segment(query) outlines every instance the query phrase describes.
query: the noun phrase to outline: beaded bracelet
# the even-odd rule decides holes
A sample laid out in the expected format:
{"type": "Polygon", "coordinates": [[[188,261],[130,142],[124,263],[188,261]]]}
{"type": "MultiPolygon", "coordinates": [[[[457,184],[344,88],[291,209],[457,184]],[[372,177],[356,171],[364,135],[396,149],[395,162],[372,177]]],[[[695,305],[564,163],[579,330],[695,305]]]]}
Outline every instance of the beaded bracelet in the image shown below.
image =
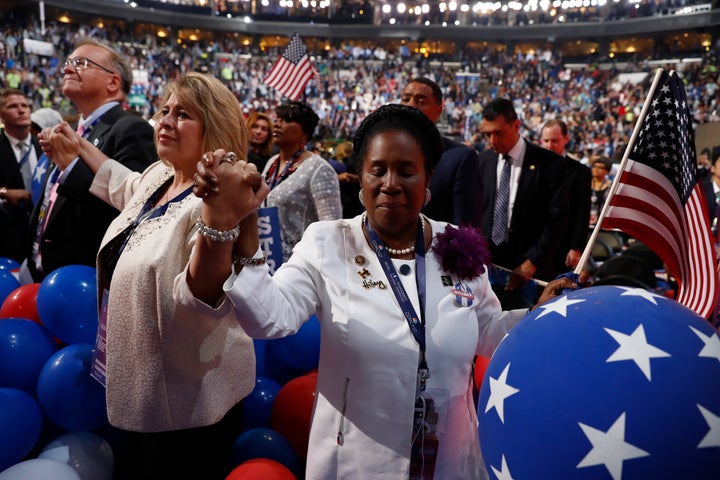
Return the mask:
{"type": "Polygon", "coordinates": [[[264,254],[260,257],[243,257],[233,254],[233,262],[245,266],[249,266],[253,267],[260,266],[266,263],[267,258],[264,254]]]}
{"type": "Polygon", "coordinates": [[[236,240],[240,233],[240,227],[239,225],[232,229],[223,231],[214,229],[205,225],[201,218],[198,218],[195,224],[198,228],[198,233],[202,236],[214,242],[230,242],[236,240]]]}

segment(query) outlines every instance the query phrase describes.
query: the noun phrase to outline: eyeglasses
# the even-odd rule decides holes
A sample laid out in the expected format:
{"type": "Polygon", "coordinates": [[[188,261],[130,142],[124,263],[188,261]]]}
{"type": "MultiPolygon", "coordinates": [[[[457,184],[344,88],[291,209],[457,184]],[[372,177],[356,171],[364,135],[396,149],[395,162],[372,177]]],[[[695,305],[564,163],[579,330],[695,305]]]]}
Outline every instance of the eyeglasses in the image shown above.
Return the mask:
{"type": "Polygon", "coordinates": [[[96,67],[106,72],[111,74],[115,74],[115,72],[92,60],[88,58],[80,56],[68,58],[63,65],[66,67],[71,67],[76,70],[85,69],[91,65],[96,67]]]}

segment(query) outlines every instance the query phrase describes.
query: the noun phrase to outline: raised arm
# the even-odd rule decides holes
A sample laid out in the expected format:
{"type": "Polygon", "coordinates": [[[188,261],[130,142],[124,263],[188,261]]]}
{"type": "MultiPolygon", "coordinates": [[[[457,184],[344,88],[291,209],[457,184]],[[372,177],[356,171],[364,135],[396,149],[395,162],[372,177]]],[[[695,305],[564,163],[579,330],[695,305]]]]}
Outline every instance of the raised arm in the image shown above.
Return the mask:
{"type": "Polygon", "coordinates": [[[61,170],[66,168],[75,158],[80,157],[86,163],[93,173],[96,173],[104,161],[106,161],[109,157],[91,143],[80,136],[71,128],[66,121],[56,126],[48,128],[43,131],[40,136],[40,142],[43,150],[46,154],[61,170]]]}
{"type": "Polygon", "coordinates": [[[236,162],[233,154],[220,149],[203,155],[202,161],[198,162],[194,193],[203,200],[202,213],[198,223],[199,231],[198,238],[190,259],[188,274],[188,286],[195,297],[209,304],[216,304],[223,292],[222,287],[225,280],[230,276],[234,252],[237,257],[252,257],[260,246],[257,227],[257,209],[269,192],[269,188],[262,179],[255,166],[242,160],[236,162]]]}

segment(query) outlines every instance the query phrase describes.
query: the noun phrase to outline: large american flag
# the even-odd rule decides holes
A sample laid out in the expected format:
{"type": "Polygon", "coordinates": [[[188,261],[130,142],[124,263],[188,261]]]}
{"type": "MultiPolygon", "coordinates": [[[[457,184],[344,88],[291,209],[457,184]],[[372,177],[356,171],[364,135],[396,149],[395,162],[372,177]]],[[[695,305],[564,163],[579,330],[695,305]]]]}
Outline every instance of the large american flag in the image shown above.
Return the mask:
{"type": "Polygon", "coordinates": [[[295,32],[287,46],[281,53],[272,69],[264,80],[266,84],[274,88],[286,97],[292,100],[297,100],[303,91],[309,80],[318,75],[317,71],[311,63],[309,59],[299,34],[295,32]]]}
{"type": "Polygon", "coordinates": [[[629,154],[608,206],[603,213],[602,228],[618,228],[645,244],[660,256],[679,283],[678,301],[706,319],[713,311],[718,294],[718,280],[714,242],[707,219],[703,190],[696,177],[696,159],[690,114],[682,81],[676,73],[659,70],[654,80],[645,115],[640,117],[633,136],[637,139],[628,146],[629,154]]]}

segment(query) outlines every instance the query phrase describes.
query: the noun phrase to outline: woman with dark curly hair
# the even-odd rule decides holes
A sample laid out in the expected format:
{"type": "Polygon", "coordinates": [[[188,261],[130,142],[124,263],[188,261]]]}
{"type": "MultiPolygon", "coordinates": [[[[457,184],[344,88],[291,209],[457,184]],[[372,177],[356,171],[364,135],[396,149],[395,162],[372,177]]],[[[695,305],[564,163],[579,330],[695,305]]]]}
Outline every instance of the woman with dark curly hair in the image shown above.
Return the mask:
{"type": "Polygon", "coordinates": [[[339,182],[335,171],[323,157],[306,149],[306,145],[313,133],[319,121],[317,114],[308,106],[300,102],[289,102],[279,106],[275,111],[276,117],[272,132],[273,143],[279,148],[279,153],[269,159],[263,171],[264,179],[271,189],[267,197],[265,207],[277,207],[282,239],[283,261],[287,261],[295,244],[299,241],[308,225],[319,220],[334,220],[342,217],[342,208],[340,198],[339,182]]]}
{"type": "MultiPolygon", "coordinates": [[[[309,227],[290,258],[271,278],[264,263],[252,214],[269,187],[246,184],[247,174],[241,161],[233,167],[213,161],[199,165],[198,191],[204,196],[203,222],[222,221],[225,229],[242,221],[242,234],[235,248],[234,271],[229,279],[219,278],[216,284],[219,296],[224,290],[233,303],[239,323],[255,338],[277,338],[295,333],[313,312],[321,322],[321,346],[317,388],[307,459],[307,478],[475,479],[486,477],[481,457],[472,395],[471,366],[474,355],[490,356],[507,331],[520,320],[527,310],[502,311],[489,283],[485,265],[489,260],[484,240],[476,230],[466,227],[458,228],[426,218],[419,212],[428,199],[429,178],[443,151],[439,132],[421,111],[402,105],[386,105],[365,118],[353,141],[360,164],[361,197],[367,211],[355,218],[315,223],[309,227]]],[[[564,280],[548,285],[543,301],[569,282],[564,280]]],[[[198,264],[197,270],[213,268],[207,264],[198,264]]]]}

